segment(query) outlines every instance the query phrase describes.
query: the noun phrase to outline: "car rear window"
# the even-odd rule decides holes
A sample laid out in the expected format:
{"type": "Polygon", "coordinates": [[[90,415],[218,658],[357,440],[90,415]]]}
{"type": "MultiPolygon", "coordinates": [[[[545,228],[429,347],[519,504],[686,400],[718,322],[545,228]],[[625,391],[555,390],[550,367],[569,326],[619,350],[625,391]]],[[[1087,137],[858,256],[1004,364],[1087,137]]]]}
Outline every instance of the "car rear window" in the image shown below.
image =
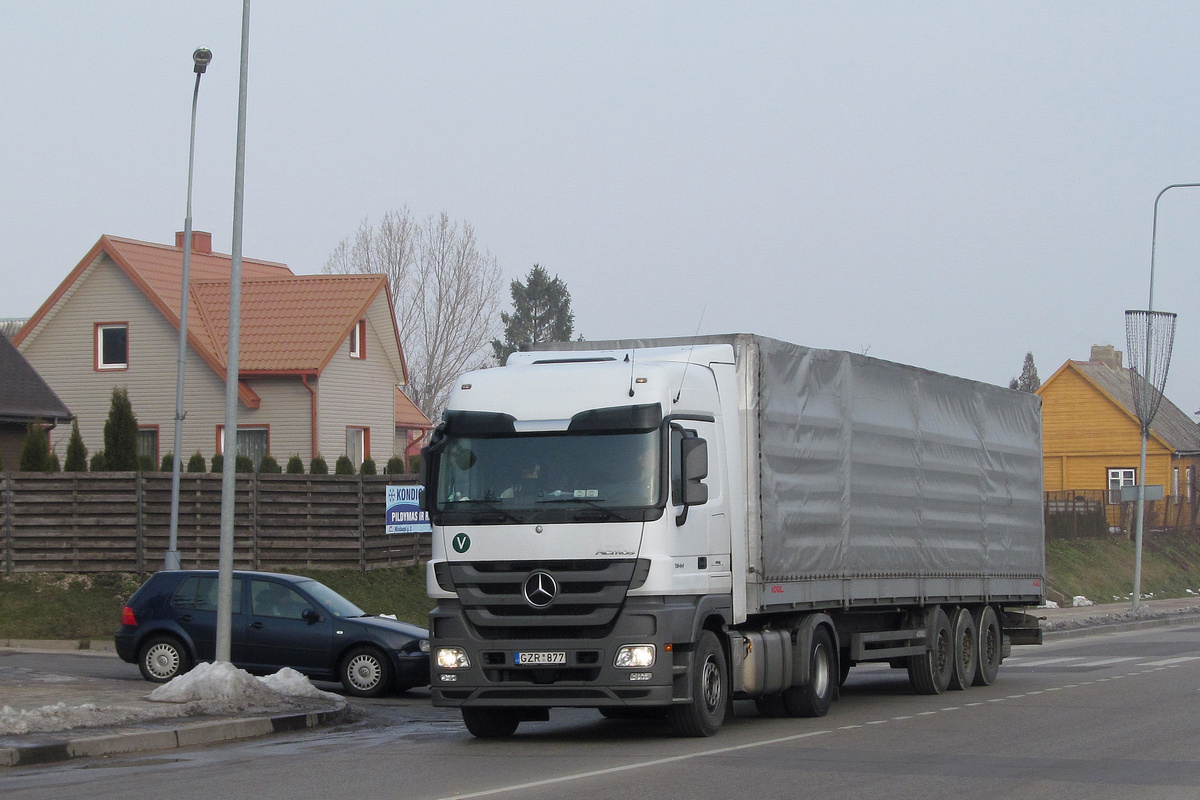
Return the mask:
{"type": "MultiPolygon", "coordinates": [[[[190,576],[181,583],[172,600],[172,606],[181,609],[216,612],[217,608],[217,596],[218,578],[214,576],[190,576]]],[[[241,578],[233,578],[232,613],[241,613],[242,584],[241,578]]]]}

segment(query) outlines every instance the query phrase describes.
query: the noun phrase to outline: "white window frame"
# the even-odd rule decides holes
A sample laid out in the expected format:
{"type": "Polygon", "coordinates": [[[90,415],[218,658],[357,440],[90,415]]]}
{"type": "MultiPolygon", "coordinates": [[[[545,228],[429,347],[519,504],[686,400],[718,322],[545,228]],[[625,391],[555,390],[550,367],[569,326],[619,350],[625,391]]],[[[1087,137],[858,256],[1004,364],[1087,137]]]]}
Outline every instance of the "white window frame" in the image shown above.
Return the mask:
{"type": "Polygon", "coordinates": [[[361,468],[362,462],[369,457],[369,428],[360,426],[346,426],[346,454],[350,459],[356,470],[361,468]]]}
{"type": "Polygon", "coordinates": [[[129,368],[129,327],[127,323],[100,323],[95,326],[95,368],[99,371],[108,371],[125,370],[129,368]],[[106,331],[123,331],[125,336],[125,356],[123,362],[106,362],[104,355],[105,350],[104,343],[106,331]]]}
{"type": "Polygon", "coordinates": [[[365,359],[365,345],[366,323],[365,319],[356,322],[351,331],[349,339],[349,352],[350,358],[357,359],[365,359]]]}
{"type": "Polygon", "coordinates": [[[1137,470],[1133,468],[1108,468],[1109,504],[1119,504],[1121,500],[1121,488],[1128,486],[1137,486],[1137,470]]]}

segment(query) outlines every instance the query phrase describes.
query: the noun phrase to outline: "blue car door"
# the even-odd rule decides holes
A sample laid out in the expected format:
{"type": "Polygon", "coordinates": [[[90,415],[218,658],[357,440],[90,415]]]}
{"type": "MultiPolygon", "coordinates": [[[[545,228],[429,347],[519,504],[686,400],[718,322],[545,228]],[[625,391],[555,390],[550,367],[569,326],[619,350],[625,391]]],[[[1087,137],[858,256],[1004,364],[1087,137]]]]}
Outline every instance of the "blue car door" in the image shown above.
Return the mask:
{"type": "Polygon", "coordinates": [[[250,581],[250,613],[246,615],[244,663],[255,668],[275,670],[285,666],[309,673],[331,671],[332,621],[329,614],[311,599],[285,582],[256,578],[250,581]],[[321,619],[305,618],[305,611],[315,611],[321,619]]]}
{"type": "MultiPolygon", "coordinates": [[[[218,580],[217,576],[195,575],[186,578],[180,583],[171,601],[171,616],[192,641],[198,661],[212,661],[215,657],[215,643],[217,622],[218,580]]],[[[244,638],[244,625],[242,613],[243,597],[242,579],[234,577],[232,595],[232,616],[231,633],[232,657],[236,662],[239,646],[244,638]]]]}

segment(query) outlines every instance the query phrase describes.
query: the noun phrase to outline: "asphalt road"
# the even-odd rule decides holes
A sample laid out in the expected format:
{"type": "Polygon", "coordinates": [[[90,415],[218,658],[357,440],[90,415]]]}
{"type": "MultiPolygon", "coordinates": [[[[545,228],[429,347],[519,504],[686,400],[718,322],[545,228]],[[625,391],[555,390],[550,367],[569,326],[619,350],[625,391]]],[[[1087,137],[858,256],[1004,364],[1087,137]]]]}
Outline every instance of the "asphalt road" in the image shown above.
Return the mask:
{"type": "MultiPolygon", "coordinates": [[[[930,697],[911,694],[904,673],[873,665],[855,669],[829,716],[817,720],[759,719],[752,703],[737,703],[737,715],[716,738],[680,740],[655,725],[606,721],[593,711],[555,711],[549,723],[524,724],[513,739],[477,741],[466,733],[456,712],[432,708],[419,696],[355,703],[363,715],[356,723],[327,730],[168,753],[86,760],[47,767],[15,768],[0,774],[0,796],[7,798],[127,798],[153,795],[173,798],[402,798],[416,800],[471,797],[539,799],[687,796],[692,800],[739,798],[922,798],[1029,798],[1144,799],[1200,797],[1200,626],[1196,624],[1060,640],[1039,648],[1020,648],[1005,662],[996,685],[930,697]]],[[[100,669],[84,656],[49,656],[86,662],[79,669],[100,669]]]]}

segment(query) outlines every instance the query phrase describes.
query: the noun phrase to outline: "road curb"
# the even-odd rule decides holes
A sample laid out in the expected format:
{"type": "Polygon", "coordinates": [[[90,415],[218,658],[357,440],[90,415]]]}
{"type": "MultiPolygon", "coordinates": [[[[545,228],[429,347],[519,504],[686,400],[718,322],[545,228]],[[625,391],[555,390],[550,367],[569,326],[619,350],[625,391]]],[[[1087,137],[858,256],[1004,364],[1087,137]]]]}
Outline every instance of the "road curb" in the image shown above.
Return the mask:
{"type": "Polygon", "coordinates": [[[1101,633],[1115,633],[1125,631],[1168,626],[1184,623],[1200,622],[1200,612],[1184,612],[1175,614],[1138,619],[1106,621],[1102,620],[1090,620],[1085,623],[1057,629],[1043,630],[1043,640],[1071,639],[1101,633]]]}
{"type": "Polygon", "coordinates": [[[338,707],[316,711],[190,723],[173,728],[153,729],[42,741],[35,744],[0,747],[0,766],[21,766],[50,763],[84,757],[166,750],[260,736],[340,723],[350,719],[351,709],[347,703],[338,707]]]}

